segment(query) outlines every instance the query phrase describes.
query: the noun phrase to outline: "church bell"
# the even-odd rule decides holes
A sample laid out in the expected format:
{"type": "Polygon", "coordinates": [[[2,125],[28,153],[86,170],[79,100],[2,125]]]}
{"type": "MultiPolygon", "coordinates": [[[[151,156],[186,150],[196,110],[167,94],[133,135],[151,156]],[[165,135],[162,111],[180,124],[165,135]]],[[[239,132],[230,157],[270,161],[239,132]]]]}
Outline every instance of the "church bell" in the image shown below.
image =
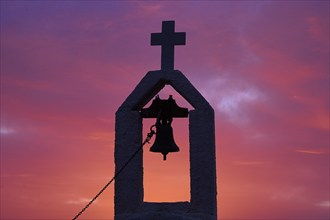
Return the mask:
{"type": "Polygon", "coordinates": [[[157,118],[156,124],[154,125],[156,128],[156,136],[154,144],[151,146],[150,151],[152,152],[163,153],[163,160],[166,160],[167,153],[174,152],[178,152],[179,148],[176,144],[174,140],[173,131],[171,125],[173,118],[184,118],[188,117],[188,108],[183,108],[178,106],[172,96],[171,94],[167,100],[160,99],[158,95],[153,101],[150,107],[142,109],[141,114],[143,118],[157,118]]]}
{"type": "Polygon", "coordinates": [[[153,152],[163,153],[163,160],[166,160],[166,157],[168,153],[173,152],[178,152],[179,148],[176,144],[174,140],[173,134],[173,130],[170,123],[166,120],[164,121],[163,119],[162,123],[157,121],[156,126],[156,138],[154,144],[151,146],[150,151],[153,152]]]}

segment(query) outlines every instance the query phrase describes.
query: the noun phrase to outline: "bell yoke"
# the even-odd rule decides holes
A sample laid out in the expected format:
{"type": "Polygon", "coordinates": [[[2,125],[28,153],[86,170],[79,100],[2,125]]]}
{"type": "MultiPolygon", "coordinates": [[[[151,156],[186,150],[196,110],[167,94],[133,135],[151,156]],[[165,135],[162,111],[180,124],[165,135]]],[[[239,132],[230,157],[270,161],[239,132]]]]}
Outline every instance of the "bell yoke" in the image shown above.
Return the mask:
{"type": "Polygon", "coordinates": [[[156,128],[156,138],[154,143],[151,147],[149,151],[163,154],[163,160],[166,160],[167,153],[174,152],[178,152],[179,148],[174,141],[173,132],[171,125],[173,118],[184,118],[188,117],[188,108],[183,108],[178,106],[172,96],[171,94],[167,100],[159,99],[161,98],[157,95],[153,101],[149,108],[145,108],[141,110],[142,118],[157,118],[155,126],[156,128]]]}

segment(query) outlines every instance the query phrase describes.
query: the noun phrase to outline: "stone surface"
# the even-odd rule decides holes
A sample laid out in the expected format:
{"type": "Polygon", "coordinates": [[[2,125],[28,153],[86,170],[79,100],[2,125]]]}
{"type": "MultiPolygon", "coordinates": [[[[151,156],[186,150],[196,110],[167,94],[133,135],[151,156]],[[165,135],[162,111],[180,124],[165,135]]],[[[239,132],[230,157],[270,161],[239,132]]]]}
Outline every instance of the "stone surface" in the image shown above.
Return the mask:
{"type": "MultiPolygon", "coordinates": [[[[135,212],[138,210],[143,200],[143,164],[142,160],[143,156],[143,151],[140,151],[125,169],[115,180],[115,214],[135,212]]],[[[116,173],[141,145],[142,141],[142,119],[138,111],[120,111],[116,113],[115,156],[115,169],[116,173]]]]}
{"type": "Polygon", "coordinates": [[[207,215],[203,214],[181,214],[162,212],[147,212],[145,213],[125,214],[117,216],[116,220],[214,220],[214,217],[212,216],[207,215]]]}
{"type": "Polygon", "coordinates": [[[119,107],[118,111],[126,110],[131,111],[139,111],[144,106],[166,85],[170,85],[182,96],[196,109],[203,110],[208,110],[212,108],[202,95],[195,88],[191,83],[184,75],[183,73],[177,70],[167,71],[158,70],[156,71],[150,71],[146,74],[135,88],[131,94],[127,97],[123,104],[119,107]]]}
{"type": "Polygon", "coordinates": [[[215,149],[214,114],[213,109],[205,110],[200,110],[196,109],[189,112],[189,129],[190,151],[190,174],[191,182],[190,180],[191,190],[191,211],[198,213],[206,213],[217,216],[217,208],[216,206],[217,202],[216,197],[217,193],[216,188],[216,166],[215,149]]]}

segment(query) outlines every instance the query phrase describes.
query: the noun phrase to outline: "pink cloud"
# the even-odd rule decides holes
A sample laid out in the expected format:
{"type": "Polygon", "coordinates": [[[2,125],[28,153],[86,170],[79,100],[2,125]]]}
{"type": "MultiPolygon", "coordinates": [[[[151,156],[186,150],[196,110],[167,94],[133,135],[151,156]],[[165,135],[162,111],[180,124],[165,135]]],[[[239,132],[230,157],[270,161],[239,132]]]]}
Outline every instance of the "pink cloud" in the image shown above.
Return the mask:
{"type": "Polygon", "coordinates": [[[325,152],[323,151],[309,150],[304,150],[300,149],[302,150],[296,150],[296,152],[300,153],[309,154],[316,155],[325,154],[325,152]]]}

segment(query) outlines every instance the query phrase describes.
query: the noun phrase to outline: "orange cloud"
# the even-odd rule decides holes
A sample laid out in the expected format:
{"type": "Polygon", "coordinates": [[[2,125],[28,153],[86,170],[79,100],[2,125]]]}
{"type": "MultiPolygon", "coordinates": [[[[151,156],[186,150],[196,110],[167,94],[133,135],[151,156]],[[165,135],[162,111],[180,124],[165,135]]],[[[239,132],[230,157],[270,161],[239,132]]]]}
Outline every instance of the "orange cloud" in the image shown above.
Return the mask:
{"type": "Polygon", "coordinates": [[[265,163],[262,161],[233,161],[233,164],[236,165],[241,165],[245,166],[246,165],[248,166],[253,165],[251,166],[256,165],[261,165],[265,163]]]}

